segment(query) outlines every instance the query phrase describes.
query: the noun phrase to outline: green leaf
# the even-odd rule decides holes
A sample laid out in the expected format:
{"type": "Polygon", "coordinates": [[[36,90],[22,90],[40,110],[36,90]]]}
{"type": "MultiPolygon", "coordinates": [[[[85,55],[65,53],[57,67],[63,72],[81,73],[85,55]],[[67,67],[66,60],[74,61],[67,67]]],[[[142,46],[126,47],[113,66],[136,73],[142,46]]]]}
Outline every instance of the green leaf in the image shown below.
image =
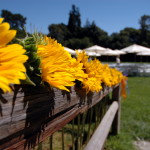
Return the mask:
{"type": "Polygon", "coordinates": [[[36,85],[33,81],[31,81],[29,77],[25,72],[26,78],[25,80],[21,80],[21,84],[25,84],[37,86],[36,85]]]}

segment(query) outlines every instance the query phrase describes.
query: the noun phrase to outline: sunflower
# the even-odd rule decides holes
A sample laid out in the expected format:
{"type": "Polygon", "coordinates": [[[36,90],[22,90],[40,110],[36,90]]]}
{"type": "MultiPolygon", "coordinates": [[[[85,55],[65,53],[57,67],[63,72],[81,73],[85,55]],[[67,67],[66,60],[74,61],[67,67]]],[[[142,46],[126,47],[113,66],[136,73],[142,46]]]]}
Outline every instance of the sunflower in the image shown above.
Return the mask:
{"type": "Polygon", "coordinates": [[[99,92],[102,88],[101,84],[102,80],[101,77],[102,79],[102,72],[101,74],[102,69],[101,68],[101,64],[98,60],[94,60],[88,61],[89,56],[86,55],[85,51],[81,52],[78,52],[77,50],[77,62],[83,64],[83,66],[82,70],[84,71],[84,75],[81,77],[83,77],[82,80],[83,88],[85,88],[87,93],[90,91],[93,92],[99,92]]]}
{"type": "Polygon", "coordinates": [[[123,78],[123,74],[121,72],[114,68],[111,68],[111,73],[113,80],[112,81],[112,85],[115,85],[121,82],[123,78]]]}
{"type": "Polygon", "coordinates": [[[104,64],[102,68],[103,70],[103,76],[102,74],[103,78],[102,76],[102,81],[106,86],[111,87],[113,84],[112,85],[113,79],[111,72],[111,68],[107,65],[109,64],[104,64]]]}
{"type": "Polygon", "coordinates": [[[26,70],[23,64],[28,58],[26,55],[22,55],[26,52],[25,51],[20,45],[16,44],[7,45],[15,36],[16,35],[16,31],[14,30],[8,30],[10,29],[10,25],[7,23],[2,23],[3,19],[4,18],[0,18],[0,87],[3,91],[4,92],[11,91],[10,84],[20,84],[20,79],[23,80],[26,78],[25,74],[26,70]]]}
{"type": "Polygon", "coordinates": [[[83,81],[84,71],[83,73],[82,67],[83,69],[83,64],[82,63],[78,63],[76,59],[74,58],[72,58],[70,62],[69,68],[70,68],[69,72],[71,73],[76,80],[83,81]]]}
{"type": "Polygon", "coordinates": [[[92,60],[89,61],[88,58],[89,58],[84,51],[82,52],[78,52],[77,50],[77,62],[84,65],[83,66],[82,70],[83,70],[85,75],[83,77],[82,75],[82,80],[83,88],[85,88],[87,93],[90,91],[93,92],[99,92],[102,88],[102,82],[105,85],[110,87],[117,84],[121,82],[123,77],[122,73],[116,69],[110,68],[107,64],[103,65],[100,61],[96,59],[92,60]]]}
{"type": "MultiPolygon", "coordinates": [[[[75,75],[72,73],[76,71],[71,67],[74,66],[75,62],[72,58],[69,52],[65,51],[64,47],[59,43],[55,40],[47,37],[42,40],[45,40],[45,44],[44,45],[42,41],[42,45],[38,45],[38,55],[40,56],[41,60],[41,65],[40,65],[42,73],[42,80],[48,83],[53,87],[55,87],[59,89],[69,91],[67,87],[69,86],[73,86],[75,83],[74,84],[75,79],[75,75]]],[[[79,65],[78,67],[80,67],[79,65]]]]}

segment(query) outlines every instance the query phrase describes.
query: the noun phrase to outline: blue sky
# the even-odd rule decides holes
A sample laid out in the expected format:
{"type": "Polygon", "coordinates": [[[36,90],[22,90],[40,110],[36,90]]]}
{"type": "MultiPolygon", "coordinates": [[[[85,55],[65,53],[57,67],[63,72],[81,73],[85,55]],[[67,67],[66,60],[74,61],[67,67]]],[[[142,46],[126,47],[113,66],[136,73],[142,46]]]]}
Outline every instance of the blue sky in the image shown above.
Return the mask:
{"type": "Polygon", "coordinates": [[[48,33],[48,25],[52,24],[57,24],[62,23],[66,24],[68,23],[69,13],[73,4],[75,4],[79,9],[80,10],[82,26],[84,26],[86,22],[87,18],[90,22],[95,21],[96,25],[102,29],[110,34],[114,32],[118,32],[126,27],[132,27],[138,29],[139,29],[139,20],[142,15],[147,14],[145,15],[150,15],[150,0],[0,0],[0,14],[2,9],[5,9],[10,11],[13,13],[19,13],[23,15],[23,16],[27,18],[27,22],[26,27],[28,32],[32,32],[35,28],[39,31],[40,31],[46,34],[48,33]]]}

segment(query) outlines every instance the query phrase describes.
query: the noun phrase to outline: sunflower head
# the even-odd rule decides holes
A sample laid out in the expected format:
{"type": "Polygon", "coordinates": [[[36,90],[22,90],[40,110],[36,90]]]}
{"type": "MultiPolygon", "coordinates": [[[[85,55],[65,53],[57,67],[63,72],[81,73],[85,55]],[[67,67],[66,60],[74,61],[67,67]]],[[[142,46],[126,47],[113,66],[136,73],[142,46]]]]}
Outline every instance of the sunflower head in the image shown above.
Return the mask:
{"type": "Polygon", "coordinates": [[[38,45],[38,56],[39,56],[41,60],[41,64],[40,64],[42,76],[42,81],[49,83],[52,87],[55,87],[59,89],[69,91],[66,87],[71,86],[72,86],[76,83],[74,83],[75,79],[74,75],[72,74],[71,63],[72,62],[71,59],[72,59],[70,54],[66,51],[65,50],[63,46],[55,40],[47,37],[43,37],[44,44],[40,45],[38,45]]]}
{"type": "Polygon", "coordinates": [[[20,80],[25,80],[26,78],[26,74],[25,76],[26,69],[24,65],[24,64],[28,58],[25,54],[24,56],[25,50],[21,45],[17,44],[13,44],[7,45],[15,36],[16,35],[16,31],[14,30],[8,30],[10,29],[10,25],[7,23],[2,23],[3,19],[4,18],[0,18],[0,87],[4,92],[11,91],[10,85],[13,84],[20,84],[20,80]]]}

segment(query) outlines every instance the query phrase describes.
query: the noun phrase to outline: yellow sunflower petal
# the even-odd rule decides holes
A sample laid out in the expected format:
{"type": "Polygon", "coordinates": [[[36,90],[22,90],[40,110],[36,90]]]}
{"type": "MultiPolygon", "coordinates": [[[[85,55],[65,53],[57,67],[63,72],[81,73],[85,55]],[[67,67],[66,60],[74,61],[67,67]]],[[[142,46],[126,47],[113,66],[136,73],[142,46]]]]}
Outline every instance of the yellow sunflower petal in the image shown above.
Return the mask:
{"type": "Polygon", "coordinates": [[[0,24],[3,22],[4,18],[0,18],[0,24]]]}
{"type": "Polygon", "coordinates": [[[3,91],[4,92],[10,91],[8,92],[12,91],[11,90],[9,86],[9,82],[5,77],[1,77],[0,75],[0,87],[3,91]]]}
{"type": "Polygon", "coordinates": [[[8,31],[10,29],[10,25],[9,24],[5,22],[5,23],[0,24],[0,33],[6,31],[8,31]]]}
{"type": "Polygon", "coordinates": [[[8,30],[10,31],[5,31],[1,33],[0,38],[0,46],[4,46],[10,42],[15,36],[16,34],[16,30],[8,30]]]}

